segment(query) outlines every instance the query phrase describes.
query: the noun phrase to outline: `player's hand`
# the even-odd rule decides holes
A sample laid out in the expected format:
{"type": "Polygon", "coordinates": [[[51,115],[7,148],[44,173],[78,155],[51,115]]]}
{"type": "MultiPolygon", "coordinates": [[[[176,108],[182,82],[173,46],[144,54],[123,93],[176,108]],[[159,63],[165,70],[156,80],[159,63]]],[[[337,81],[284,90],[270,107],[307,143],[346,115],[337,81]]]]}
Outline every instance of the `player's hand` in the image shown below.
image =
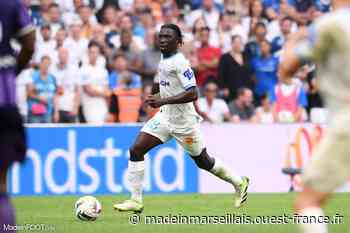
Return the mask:
{"type": "Polygon", "coordinates": [[[164,101],[159,95],[148,95],[145,100],[145,103],[149,105],[154,108],[158,108],[166,103],[164,101]]]}

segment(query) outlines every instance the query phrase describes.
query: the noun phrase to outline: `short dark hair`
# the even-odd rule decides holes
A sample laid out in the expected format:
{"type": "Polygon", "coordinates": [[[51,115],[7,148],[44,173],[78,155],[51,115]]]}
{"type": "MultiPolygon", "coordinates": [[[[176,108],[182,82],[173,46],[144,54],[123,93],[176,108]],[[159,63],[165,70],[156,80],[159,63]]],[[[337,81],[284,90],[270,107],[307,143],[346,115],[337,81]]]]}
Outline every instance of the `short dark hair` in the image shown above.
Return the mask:
{"type": "Polygon", "coordinates": [[[113,55],[112,60],[114,61],[118,59],[118,58],[122,58],[126,60],[127,60],[127,58],[124,53],[120,52],[117,52],[117,53],[113,55]]]}
{"type": "Polygon", "coordinates": [[[80,6],[79,6],[77,10],[78,10],[79,13],[80,11],[80,10],[84,8],[87,8],[91,10],[93,9],[88,5],[84,4],[80,6]]]}
{"type": "Polygon", "coordinates": [[[281,20],[282,22],[287,21],[293,22],[293,19],[291,17],[287,16],[283,17],[281,20]]]}
{"type": "Polygon", "coordinates": [[[260,98],[262,100],[270,98],[269,97],[269,96],[268,92],[266,92],[262,94],[260,98]]]}
{"type": "Polygon", "coordinates": [[[240,87],[239,89],[238,87],[237,93],[237,97],[239,97],[243,95],[244,95],[244,93],[248,90],[250,90],[246,87],[240,87]]]}
{"type": "Polygon", "coordinates": [[[165,24],[161,26],[161,30],[163,28],[167,28],[171,29],[175,31],[178,38],[178,41],[181,45],[183,42],[183,37],[182,33],[180,29],[176,24],[173,24],[169,23],[171,24],[165,24]]]}
{"type": "Polygon", "coordinates": [[[235,34],[231,36],[231,42],[232,42],[238,38],[242,41],[242,36],[239,35],[239,34],[235,34]]]}
{"type": "Polygon", "coordinates": [[[269,41],[265,38],[259,43],[262,44],[260,43],[265,43],[269,45],[270,46],[271,46],[271,42],[269,41]]]}
{"type": "Polygon", "coordinates": [[[255,26],[255,31],[258,27],[262,27],[266,29],[266,26],[264,22],[260,21],[258,22],[257,22],[255,26]]]}
{"type": "Polygon", "coordinates": [[[52,3],[49,5],[49,9],[54,8],[60,8],[58,4],[56,3],[52,3]]]}
{"type": "Polygon", "coordinates": [[[98,47],[101,52],[102,50],[102,49],[99,43],[93,40],[91,41],[90,41],[88,45],[88,49],[92,48],[93,47],[98,47]]]}
{"type": "Polygon", "coordinates": [[[51,60],[50,56],[46,55],[43,55],[40,59],[41,63],[42,62],[45,60],[47,60],[51,61],[51,60]]]}

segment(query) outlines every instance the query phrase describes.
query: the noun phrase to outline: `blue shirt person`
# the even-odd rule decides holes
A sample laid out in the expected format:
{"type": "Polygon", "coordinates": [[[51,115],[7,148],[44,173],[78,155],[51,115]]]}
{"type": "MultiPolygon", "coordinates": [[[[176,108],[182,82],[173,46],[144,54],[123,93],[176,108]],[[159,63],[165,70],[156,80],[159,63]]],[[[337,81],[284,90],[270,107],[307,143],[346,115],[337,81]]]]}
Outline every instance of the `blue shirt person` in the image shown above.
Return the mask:
{"type": "Polygon", "coordinates": [[[50,64],[50,57],[44,56],[41,60],[40,66],[38,71],[33,72],[32,78],[32,82],[28,88],[28,123],[49,123],[53,122],[54,104],[56,95],[56,91],[57,87],[55,77],[48,72],[50,64]]]}
{"type": "Polygon", "coordinates": [[[271,47],[270,43],[265,39],[261,44],[261,51],[262,55],[261,57],[257,57],[252,60],[252,69],[255,75],[255,93],[257,98],[261,97],[265,93],[270,91],[276,84],[278,79],[277,76],[278,65],[279,63],[278,58],[271,55],[271,47]]]}
{"type": "MultiPolygon", "coordinates": [[[[128,71],[128,65],[129,67],[128,61],[124,54],[116,54],[113,58],[113,64],[114,68],[112,72],[110,73],[109,78],[109,86],[110,90],[113,90],[117,88],[120,81],[120,74],[124,72],[128,71]]],[[[131,88],[141,88],[142,84],[141,79],[141,77],[135,73],[131,72],[130,71],[131,77],[131,81],[128,87],[131,88]]]]}

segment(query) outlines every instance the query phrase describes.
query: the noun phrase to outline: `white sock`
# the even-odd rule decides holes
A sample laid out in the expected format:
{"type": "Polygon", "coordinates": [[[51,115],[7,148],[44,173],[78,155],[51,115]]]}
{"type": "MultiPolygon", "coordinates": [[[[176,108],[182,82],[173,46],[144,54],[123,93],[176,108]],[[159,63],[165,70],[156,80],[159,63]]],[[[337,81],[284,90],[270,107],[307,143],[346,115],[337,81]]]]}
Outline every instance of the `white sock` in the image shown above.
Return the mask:
{"type": "Polygon", "coordinates": [[[242,177],[234,174],[232,174],[232,172],[224,166],[223,162],[218,159],[219,158],[215,158],[215,162],[214,167],[209,171],[213,174],[223,180],[232,184],[235,188],[243,182],[242,177]]]}
{"type": "Polygon", "coordinates": [[[143,182],[145,165],[144,161],[139,161],[135,162],[133,161],[129,161],[128,164],[128,179],[131,185],[131,199],[139,202],[142,203],[142,202],[143,182]]]}
{"type": "MultiPolygon", "coordinates": [[[[302,233],[327,233],[327,225],[324,223],[312,223],[308,224],[306,223],[303,223],[299,224],[302,231],[302,233]]],[[[299,214],[301,216],[309,216],[307,217],[316,216],[317,219],[317,217],[324,216],[324,213],[322,209],[318,207],[310,207],[302,210],[299,214]]]]}

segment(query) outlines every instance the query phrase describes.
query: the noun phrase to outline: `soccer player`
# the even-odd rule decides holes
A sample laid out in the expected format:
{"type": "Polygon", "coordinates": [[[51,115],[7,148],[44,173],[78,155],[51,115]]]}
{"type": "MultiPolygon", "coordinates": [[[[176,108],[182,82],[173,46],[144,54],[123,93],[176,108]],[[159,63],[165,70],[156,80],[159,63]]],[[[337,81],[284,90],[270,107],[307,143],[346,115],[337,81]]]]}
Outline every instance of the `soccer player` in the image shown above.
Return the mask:
{"type": "Polygon", "coordinates": [[[0,227],[0,233],[5,231],[3,225],[15,225],[14,213],[9,199],[6,193],[6,178],[7,170],[12,163],[16,161],[22,162],[25,156],[26,146],[25,135],[21,117],[15,102],[15,81],[16,76],[27,64],[32,56],[34,51],[35,33],[35,29],[32,24],[26,9],[21,0],[0,0],[0,227]],[[15,54],[10,45],[10,40],[15,38],[18,39],[22,46],[22,48],[16,60],[15,54]]]}
{"type": "MultiPolygon", "coordinates": [[[[332,4],[334,11],[319,18],[307,29],[302,29],[293,37],[287,43],[282,59],[279,72],[282,79],[288,79],[292,77],[295,72],[303,63],[307,59],[313,59],[317,64],[320,89],[330,113],[330,120],[328,126],[327,133],[320,143],[315,149],[311,160],[304,172],[303,177],[304,191],[299,194],[295,204],[295,209],[300,215],[307,216],[316,216],[318,220],[324,215],[321,206],[338,187],[345,183],[350,174],[350,104],[350,66],[350,0],[334,0],[332,4]]],[[[327,233],[327,227],[325,223],[314,223],[312,224],[300,224],[303,233],[327,233]]]]}
{"type": "Polygon", "coordinates": [[[156,146],[164,143],[173,137],[190,155],[199,168],[206,170],[223,180],[232,184],[236,191],[234,203],[234,207],[239,207],[246,201],[249,179],[231,173],[220,160],[209,156],[204,146],[199,127],[200,118],[196,111],[193,103],[198,97],[198,93],[194,74],[188,60],[178,50],[182,43],[182,34],[178,26],[174,24],[166,24],[161,27],[159,35],[159,42],[162,55],[152,93],[146,100],[149,105],[155,108],[160,107],[160,111],[151,119],[143,127],[134,144],[130,149],[130,160],[128,166],[128,178],[131,184],[131,199],[125,201],[114,205],[114,208],[121,211],[127,211],[140,212],[143,210],[142,195],[142,186],[145,166],[144,161],[144,156],[148,151],[156,146]]]}

